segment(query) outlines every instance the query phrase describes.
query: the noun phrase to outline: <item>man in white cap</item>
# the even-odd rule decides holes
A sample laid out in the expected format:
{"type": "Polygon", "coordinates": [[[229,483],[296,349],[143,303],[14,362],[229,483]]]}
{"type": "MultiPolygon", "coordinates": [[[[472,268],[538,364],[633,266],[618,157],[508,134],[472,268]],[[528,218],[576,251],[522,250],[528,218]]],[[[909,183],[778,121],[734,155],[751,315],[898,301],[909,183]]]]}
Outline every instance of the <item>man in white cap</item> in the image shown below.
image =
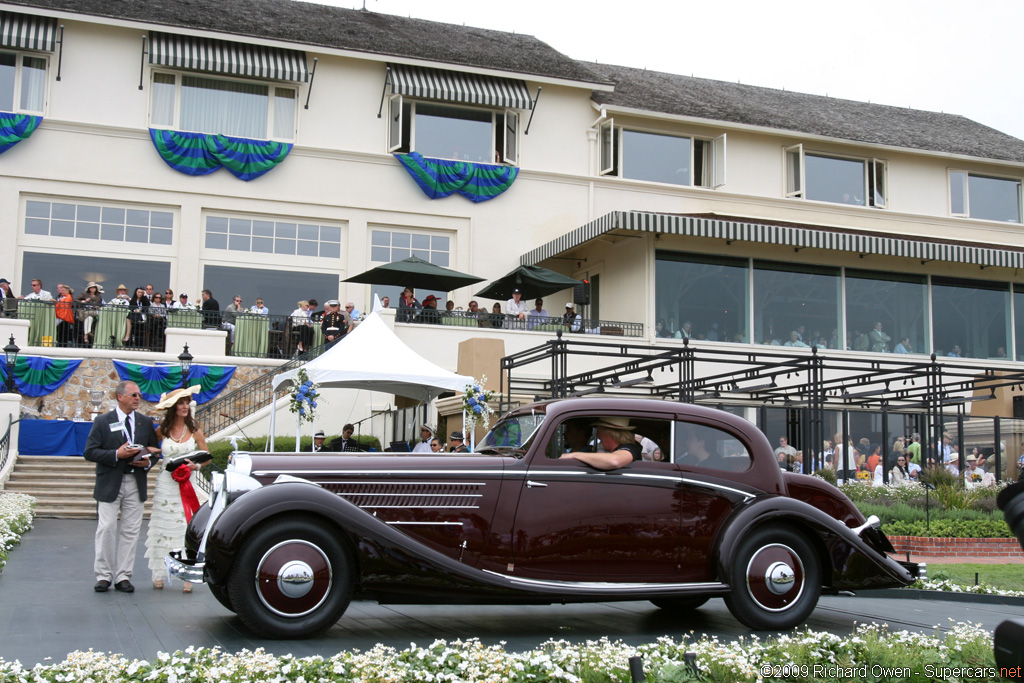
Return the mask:
{"type": "Polygon", "coordinates": [[[412,447],[412,452],[421,453],[431,453],[430,442],[433,435],[433,430],[429,425],[423,424],[420,428],[420,440],[412,447]]]}
{"type": "Polygon", "coordinates": [[[325,438],[325,434],[322,429],[315,432],[312,445],[308,447],[303,451],[317,453],[327,451],[324,447],[325,438]]]}
{"type": "Polygon", "coordinates": [[[574,311],[574,303],[570,301],[565,304],[566,311],[563,316],[563,322],[571,332],[578,332],[581,330],[582,322],[581,316],[574,311]]]}

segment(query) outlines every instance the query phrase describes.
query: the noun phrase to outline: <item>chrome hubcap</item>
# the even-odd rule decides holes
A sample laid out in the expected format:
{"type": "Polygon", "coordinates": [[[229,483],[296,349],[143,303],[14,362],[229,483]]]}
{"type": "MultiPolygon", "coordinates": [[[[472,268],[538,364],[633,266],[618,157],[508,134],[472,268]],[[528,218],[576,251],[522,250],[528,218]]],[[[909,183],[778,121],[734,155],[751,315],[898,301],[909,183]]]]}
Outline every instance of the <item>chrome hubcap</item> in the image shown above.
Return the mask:
{"type": "Polygon", "coordinates": [[[783,562],[775,562],[766,570],[765,581],[766,587],[773,593],[777,595],[783,595],[791,589],[795,579],[795,574],[792,568],[783,562]]]}
{"type": "Polygon", "coordinates": [[[289,618],[301,617],[316,611],[327,599],[332,588],[333,573],[330,561],[322,549],[306,540],[290,539],[279,543],[267,550],[258,564],[255,579],[256,594],[263,605],[274,614],[289,618]]]}
{"type": "Polygon", "coordinates": [[[278,588],[284,596],[291,598],[299,598],[307,594],[313,587],[313,571],[309,564],[296,560],[285,563],[279,571],[277,580],[278,588]]]}
{"type": "Polygon", "coordinates": [[[783,544],[769,544],[758,549],[752,556],[746,568],[746,581],[748,593],[757,605],[764,610],[774,612],[783,612],[792,607],[803,594],[805,578],[804,566],[800,557],[792,548],[783,544]]]}

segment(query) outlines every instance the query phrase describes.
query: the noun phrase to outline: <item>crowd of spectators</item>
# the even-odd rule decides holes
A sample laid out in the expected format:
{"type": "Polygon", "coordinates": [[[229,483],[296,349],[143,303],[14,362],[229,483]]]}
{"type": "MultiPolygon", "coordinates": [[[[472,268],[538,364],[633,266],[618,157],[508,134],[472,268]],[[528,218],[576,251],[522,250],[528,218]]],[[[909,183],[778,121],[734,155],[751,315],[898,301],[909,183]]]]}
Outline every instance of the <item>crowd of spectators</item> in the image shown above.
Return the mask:
{"type": "MultiPolygon", "coordinates": [[[[511,298],[507,300],[504,313],[500,303],[494,303],[490,312],[481,309],[477,300],[470,300],[465,308],[457,305],[453,300],[447,300],[443,310],[439,310],[438,305],[441,300],[429,294],[421,303],[416,297],[413,289],[406,287],[399,298],[396,318],[397,322],[429,324],[445,324],[445,318],[459,320],[457,324],[481,327],[534,330],[565,329],[572,332],[583,331],[584,320],[576,311],[574,302],[567,302],[562,315],[551,315],[544,307],[543,298],[535,298],[532,309],[517,288],[511,298]]],[[[391,304],[385,296],[381,303],[387,308],[391,304]]]]}
{"type": "MultiPolygon", "coordinates": [[[[861,480],[878,487],[886,484],[884,470],[888,469],[888,485],[905,485],[919,483],[922,471],[932,468],[943,468],[957,477],[962,477],[966,486],[988,486],[996,483],[994,458],[980,447],[972,447],[964,459],[965,467],[962,473],[959,468],[960,454],[949,433],[944,431],[941,443],[924,447],[919,433],[896,437],[888,449],[888,454],[883,454],[884,446],[864,436],[855,442],[851,436],[843,446],[843,434],[837,433],[832,440],[825,440],[822,448],[811,461],[811,472],[823,467],[834,471],[839,482],[861,480]]],[[[793,447],[785,436],[781,436],[775,454],[781,469],[799,473],[806,471],[804,452],[793,447]]],[[[1024,454],[1018,463],[1018,471],[1024,472],[1024,454]]]]}

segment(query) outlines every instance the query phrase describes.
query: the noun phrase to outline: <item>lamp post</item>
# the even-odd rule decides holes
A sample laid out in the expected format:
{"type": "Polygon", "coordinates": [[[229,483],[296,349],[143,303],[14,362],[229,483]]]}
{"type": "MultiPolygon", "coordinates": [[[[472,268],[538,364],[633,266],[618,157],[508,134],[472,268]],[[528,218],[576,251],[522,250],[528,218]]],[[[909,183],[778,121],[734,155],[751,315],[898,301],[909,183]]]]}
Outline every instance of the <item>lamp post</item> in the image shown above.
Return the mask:
{"type": "Polygon", "coordinates": [[[9,343],[3,348],[7,374],[5,393],[18,393],[14,377],[14,372],[17,359],[20,349],[16,344],[12,333],[9,343]]]}
{"type": "Polygon", "coordinates": [[[181,370],[182,388],[187,388],[187,381],[191,368],[193,360],[193,355],[189,353],[187,342],[178,358],[181,370]]]}

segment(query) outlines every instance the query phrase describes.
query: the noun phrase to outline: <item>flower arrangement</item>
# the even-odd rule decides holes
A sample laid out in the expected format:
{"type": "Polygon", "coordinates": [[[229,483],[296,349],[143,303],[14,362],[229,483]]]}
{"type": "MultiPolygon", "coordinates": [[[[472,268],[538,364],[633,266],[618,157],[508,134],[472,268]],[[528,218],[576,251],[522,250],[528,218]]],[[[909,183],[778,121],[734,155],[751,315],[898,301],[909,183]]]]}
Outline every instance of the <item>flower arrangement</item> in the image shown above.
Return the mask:
{"type": "Polygon", "coordinates": [[[290,393],[291,399],[289,407],[290,412],[297,413],[300,421],[313,422],[315,418],[315,410],[317,406],[317,398],[319,398],[318,385],[310,380],[304,368],[299,368],[293,387],[290,393]]]}
{"type": "Polygon", "coordinates": [[[20,543],[21,536],[33,527],[35,499],[30,495],[0,491],[0,571],[4,567],[9,550],[20,543]]]}
{"type": "MultiPolygon", "coordinates": [[[[945,632],[923,633],[890,630],[886,624],[858,624],[853,634],[839,635],[807,629],[763,639],[753,635],[723,642],[716,636],[660,637],[655,643],[632,645],[606,638],[580,643],[551,639],[532,651],[512,652],[505,649],[505,644],[485,645],[477,639],[444,641],[398,649],[379,644],[366,651],[349,650],[327,657],[274,656],[261,649],[229,653],[216,649],[190,647],[170,654],[162,652],[151,662],[91,651],[70,653],[64,660],[27,669],[18,662],[0,661],[0,681],[174,681],[178,683],[261,681],[299,682],[330,681],[411,681],[503,683],[607,681],[629,681],[629,657],[641,656],[648,682],[669,683],[696,681],[759,683],[772,680],[917,680],[927,669],[929,681],[963,681],[955,667],[994,667],[991,633],[972,623],[951,623],[945,632]]],[[[974,680],[990,680],[989,676],[980,672],[974,680]]]]}
{"type": "Polygon", "coordinates": [[[495,413],[488,403],[494,399],[494,392],[483,388],[487,378],[483,375],[480,380],[473,384],[467,384],[463,394],[462,407],[465,416],[464,423],[466,433],[472,433],[481,421],[486,428],[495,413]]]}

